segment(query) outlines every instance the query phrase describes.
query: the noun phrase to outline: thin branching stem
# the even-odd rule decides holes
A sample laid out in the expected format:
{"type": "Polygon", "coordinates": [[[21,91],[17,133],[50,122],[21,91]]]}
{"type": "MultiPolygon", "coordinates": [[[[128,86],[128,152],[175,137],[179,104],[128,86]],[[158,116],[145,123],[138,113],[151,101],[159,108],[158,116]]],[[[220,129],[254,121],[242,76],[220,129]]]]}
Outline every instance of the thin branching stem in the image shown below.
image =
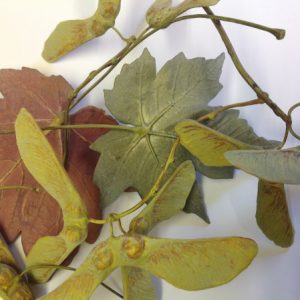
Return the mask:
{"type": "Polygon", "coordinates": [[[130,43],[131,39],[132,38],[128,38],[124,37],[122,33],[117,28],[113,26],[113,27],[110,28],[120,37],[120,39],[126,43],[130,43]]]}
{"type": "Polygon", "coordinates": [[[236,103],[221,107],[202,116],[197,119],[198,122],[204,122],[202,121],[212,120],[219,114],[225,111],[233,108],[237,108],[255,105],[262,104],[264,104],[264,101],[260,99],[255,99],[253,100],[241,102],[236,103]]]}
{"type": "MultiPolygon", "coordinates": [[[[214,15],[210,8],[205,8],[206,14],[199,14],[177,17],[166,26],[185,20],[199,18],[211,19],[220,33],[225,45],[237,68],[243,77],[256,93],[258,97],[262,99],[274,112],[277,115],[281,118],[290,126],[291,122],[287,115],[283,112],[255,82],[246,71],[239,60],[231,43],[225,31],[222,26],[220,21],[229,22],[258,29],[271,33],[278,39],[283,39],[285,35],[285,31],[283,29],[273,28],[247,21],[223,16],[218,16],[214,15]]],[[[110,74],[116,67],[127,55],[129,53],[146,39],[158,31],[165,28],[165,26],[161,28],[153,29],[149,27],[142,31],[138,37],[133,36],[127,39],[115,28],[112,28],[127,45],[111,59],[109,60],[103,65],[90,73],[86,79],[75,89],[69,99],[68,106],[64,115],[64,124],[69,124],[69,111],[76,106],[110,74]],[[100,74],[104,71],[106,72],[78,97],[79,93],[100,74]]],[[[69,132],[65,129],[63,132],[64,163],[67,163],[69,132]]]]}
{"type": "Polygon", "coordinates": [[[27,190],[35,192],[38,192],[39,190],[40,189],[36,187],[26,186],[22,186],[14,185],[12,186],[0,186],[0,190],[27,190]]]}
{"type": "Polygon", "coordinates": [[[286,124],[286,126],[284,136],[282,142],[274,149],[278,150],[282,149],[286,143],[290,132],[291,126],[290,124],[286,124]]]}
{"type": "MultiPolygon", "coordinates": [[[[298,103],[297,103],[290,107],[289,112],[288,110],[288,115],[291,119],[292,121],[292,114],[295,109],[299,107],[300,107],[300,102],[298,103]]],[[[292,126],[292,123],[289,128],[289,132],[297,139],[300,140],[300,135],[295,132],[292,126]]]]}
{"type": "MultiPolygon", "coordinates": [[[[64,116],[64,124],[69,124],[69,111],[75,107],[93,90],[106,78],[127,55],[129,53],[146,39],[158,31],[165,28],[150,29],[152,28],[148,27],[137,37],[133,36],[127,39],[115,28],[111,28],[120,36],[121,39],[125,41],[127,45],[111,59],[109,60],[103,65],[90,73],[86,79],[76,88],[70,97],[68,106],[64,116]],[[78,97],[79,93],[103,71],[106,72],[85,91],[78,97]]],[[[251,22],[233,18],[215,15],[211,12],[206,14],[197,14],[179,17],[170,22],[167,27],[175,23],[185,20],[199,18],[204,18],[211,19],[216,25],[218,21],[221,27],[220,20],[250,27],[265,31],[271,33],[278,39],[283,39],[285,35],[284,29],[270,28],[266,26],[251,22]]],[[[281,110],[256,84],[253,80],[252,84],[257,90],[256,92],[259,97],[263,98],[263,101],[273,109],[273,111],[287,122],[289,121],[281,110]]],[[[64,141],[64,162],[67,163],[67,158],[69,134],[65,129],[63,133],[64,141]]]]}
{"type": "Polygon", "coordinates": [[[222,21],[228,22],[253,28],[267,32],[273,35],[279,40],[283,39],[285,36],[285,31],[284,29],[276,28],[272,28],[259,24],[239,19],[228,17],[215,15],[199,14],[192,14],[194,15],[189,15],[176,18],[172,23],[175,23],[183,20],[194,19],[208,19],[222,21]]]}
{"type": "Polygon", "coordinates": [[[42,130],[49,130],[68,129],[93,129],[91,128],[100,129],[112,129],[117,130],[134,132],[136,133],[142,130],[144,130],[140,127],[133,127],[120,125],[102,124],[72,124],[68,125],[63,125],[51,126],[43,127],[42,130]]]}

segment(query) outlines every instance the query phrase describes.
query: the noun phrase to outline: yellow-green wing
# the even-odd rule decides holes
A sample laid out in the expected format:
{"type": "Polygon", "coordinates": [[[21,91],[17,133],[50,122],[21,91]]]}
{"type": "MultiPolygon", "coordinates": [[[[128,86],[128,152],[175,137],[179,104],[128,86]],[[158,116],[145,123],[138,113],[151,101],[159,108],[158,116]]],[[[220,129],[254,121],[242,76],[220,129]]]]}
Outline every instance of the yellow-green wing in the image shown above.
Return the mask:
{"type": "Polygon", "coordinates": [[[204,164],[208,166],[216,167],[231,166],[233,165],[223,156],[226,151],[242,149],[250,149],[251,146],[230,137],[212,129],[193,120],[187,120],[177,124],[175,129],[177,134],[180,138],[180,142],[184,147],[204,164]]]}
{"type": "Polygon", "coordinates": [[[273,183],[262,180],[259,180],[258,189],[257,202],[256,217],[257,223],[266,236],[279,246],[284,247],[288,247],[292,245],[294,240],[294,231],[292,222],[290,218],[285,192],[284,185],[279,183],[273,183]]]}
{"type": "Polygon", "coordinates": [[[82,20],[71,20],[62,22],[58,24],[45,43],[44,49],[42,54],[43,58],[49,62],[53,62],[85,43],[94,38],[103,35],[107,30],[113,26],[120,9],[121,0],[99,0],[98,7],[94,15],[89,18],[82,20]]]}
{"type": "Polygon", "coordinates": [[[165,280],[179,288],[189,290],[200,290],[224,284],[230,281],[234,278],[248,266],[256,255],[258,250],[257,245],[253,240],[237,237],[210,239],[184,240],[162,239],[157,239],[139,235],[129,235],[115,238],[111,238],[97,246],[93,250],[75,273],[59,287],[46,296],[41,299],[46,300],[54,300],[58,299],[67,300],[71,299],[76,300],[84,300],[89,298],[97,287],[112,271],[118,267],[134,267],[143,269],[165,280]],[[85,278],[89,278],[89,283],[87,283],[85,278]],[[82,290],[77,288],[82,286],[82,290]]]}
{"type": "MultiPolygon", "coordinates": [[[[178,167],[151,201],[130,223],[130,232],[135,233],[146,234],[158,223],[168,219],[182,211],[184,207],[195,180],[195,170],[191,161],[185,161],[178,167]]],[[[155,288],[153,285],[151,274],[144,270],[136,268],[122,267],[122,276],[124,292],[124,298],[130,300],[140,299],[151,300],[157,300],[155,288]]]]}
{"type": "Polygon", "coordinates": [[[123,294],[125,300],[157,300],[157,295],[156,290],[152,280],[152,275],[148,272],[139,268],[131,267],[122,267],[123,294]]]}
{"type": "Polygon", "coordinates": [[[43,300],[85,300],[89,299],[98,285],[118,267],[118,257],[117,248],[114,250],[113,244],[108,241],[102,242],[93,249],[86,259],[74,273],[63,283],[57,288],[45,296],[40,299],[43,300]]]}
{"type": "Polygon", "coordinates": [[[176,287],[187,290],[199,290],[221,285],[230,281],[245,269],[251,262],[257,253],[257,244],[252,240],[238,237],[200,240],[178,240],[156,239],[144,237],[145,245],[144,253],[136,260],[128,258],[124,263],[136,264],[140,268],[144,269],[161,278],[167,281],[176,287]]]}
{"type": "MultiPolygon", "coordinates": [[[[16,120],[15,125],[17,143],[21,158],[29,171],[36,180],[59,204],[63,211],[64,223],[63,229],[59,235],[55,237],[45,237],[38,240],[31,250],[26,259],[26,263],[27,267],[39,264],[61,264],[65,259],[78,245],[84,241],[87,235],[87,224],[88,222],[86,208],[81,198],[57,157],[51,146],[33,118],[27,110],[21,109],[16,120]]],[[[37,270],[33,270],[30,275],[38,282],[43,282],[47,281],[55,270],[44,268],[37,270]]]]}

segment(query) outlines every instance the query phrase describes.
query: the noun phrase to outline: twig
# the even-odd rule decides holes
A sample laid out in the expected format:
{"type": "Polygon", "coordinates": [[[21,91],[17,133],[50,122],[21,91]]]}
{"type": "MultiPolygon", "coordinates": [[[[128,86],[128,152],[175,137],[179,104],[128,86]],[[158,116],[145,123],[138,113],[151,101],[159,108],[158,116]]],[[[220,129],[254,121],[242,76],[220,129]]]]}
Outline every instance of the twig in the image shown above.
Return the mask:
{"type": "Polygon", "coordinates": [[[291,127],[290,124],[286,124],[286,127],[283,140],[282,141],[275,149],[279,150],[283,148],[286,143],[286,142],[288,138],[291,127]]]}
{"type": "Polygon", "coordinates": [[[197,19],[201,18],[215,20],[228,22],[253,28],[267,32],[273,35],[279,40],[283,39],[285,36],[285,30],[283,29],[276,28],[272,28],[259,24],[239,19],[234,18],[215,15],[199,14],[192,14],[194,15],[189,15],[176,18],[170,23],[175,23],[184,20],[193,19],[197,19]]]}
{"type": "Polygon", "coordinates": [[[122,295],[110,287],[104,283],[102,281],[101,285],[111,292],[117,296],[122,299],[124,299],[123,295],[122,295]]]}
{"type": "Polygon", "coordinates": [[[0,190],[19,190],[24,189],[22,190],[27,190],[35,192],[39,192],[39,188],[28,186],[0,186],[0,190]]]}
{"type": "MultiPolygon", "coordinates": [[[[219,20],[212,20],[223,41],[226,48],[236,68],[242,77],[246,82],[254,91],[256,93],[257,97],[264,101],[264,103],[268,105],[278,117],[280,117],[286,124],[291,125],[291,118],[281,110],[281,108],[277,106],[277,104],[270,99],[267,93],[262,90],[259,86],[253,79],[246,70],[239,59],[235,50],[224,28],[219,20]]],[[[208,7],[204,7],[205,12],[210,16],[214,16],[212,10],[208,7]]]]}
{"type": "MultiPolygon", "coordinates": [[[[290,108],[288,112],[288,115],[291,119],[292,121],[292,114],[294,110],[300,106],[300,102],[295,104],[291,107],[290,108]]],[[[292,123],[289,128],[290,133],[297,139],[300,140],[300,135],[297,134],[292,127],[292,123]]]]}
{"type": "Polygon", "coordinates": [[[247,101],[243,102],[240,102],[236,103],[221,107],[220,108],[206,114],[207,115],[202,116],[197,119],[198,122],[202,122],[208,120],[212,120],[219,114],[227,110],[234,108],[250,106],[260,104],[264,104],[264,101],[260,99],[256,99],[254,100],[247,101]]]}

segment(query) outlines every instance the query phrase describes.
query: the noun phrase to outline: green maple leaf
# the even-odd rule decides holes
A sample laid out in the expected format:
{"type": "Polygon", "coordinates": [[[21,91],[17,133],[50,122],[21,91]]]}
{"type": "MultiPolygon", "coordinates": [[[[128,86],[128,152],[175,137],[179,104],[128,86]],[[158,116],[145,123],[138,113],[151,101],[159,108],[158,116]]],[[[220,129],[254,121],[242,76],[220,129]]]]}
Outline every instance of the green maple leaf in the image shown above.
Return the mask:
{"type": "MultiPolygon", "coordinates": [[[[102,154],[95,172],[94,180],[101,189],[104,205],[111,204],[127,187],[135,187],[142,197],[149,191],[163,166],[176,136],[174,128],[177,123],[185,119],[197,117],[201,111],[207,111],[209,101],[215,97],[222,87],[219,80],[224,59],[223,54],[216,58],[208,60],[201,58],[187,59],[183,54],[179,54],[164,65],[160,71],[156,74],[155,60],[146,49],[140,58],[129,65],[125,65],[116,79],[113,90],[105,90],[105,102],[110,111],[120,122],[134,126],[132,131],[112,131],[100,138],[91,147],[102,154]]],[[[195,189],[190,196],[189,202],[198,203],[203,213],[198,210],[198,214],[208,221],[204,208],[199,198],[200,192],[195,189]]],[[[186,150],[180,147],[177,152],[171,172],[182,162],[190,157],[186,150]]]]}

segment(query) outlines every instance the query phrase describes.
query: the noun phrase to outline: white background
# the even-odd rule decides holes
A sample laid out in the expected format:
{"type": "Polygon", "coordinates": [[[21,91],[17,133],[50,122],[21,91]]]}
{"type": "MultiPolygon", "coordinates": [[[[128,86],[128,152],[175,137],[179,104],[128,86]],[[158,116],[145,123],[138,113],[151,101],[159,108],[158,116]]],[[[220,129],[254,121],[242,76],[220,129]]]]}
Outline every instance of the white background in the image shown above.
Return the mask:
{"type": "MultiPolygon", "coordinates": [[[[160,288],[162,294],[160,299],[167,300],[195,299],[210,300],[298,300],[300,296],[300,217],[300,187],[290,185],[286,188],[290,210],[296,232],[295,243],[290,249],[286,250],[277,247],[264,236],[256,225],[255,216],[257,179],[238,171],[235,180],[221,180],[217,181],[203,178],[204,191],[209,214],[212,223],[209,227],[195,216],[182,214],[154,229],[152,235],[164,237],[189,238],[228,236],[242,236],[254,238],[260,246],[259,254],[250,267],[232,282],[224,286],[199,292],[190,292],[179,290],[164,282],[160,288]]],[[[106,35],[90,42],[55,64],[49,64],[40,57],[44,42],[57,23],[65,19],[84,18],[92,14],[96,6],[96,0],[0,0],[0,68],[19,68],[23,66],[36,68],[46,75],[61,74],[76,88],[90,71],[101,65],[125,45],[111,29],[106,35]]],[[[246,1],[236,0],[223,0],[213,9],[217,14],[241,18],[270,26],[284,28],[288,31],[284,41],[277,41],[272,35],[252,29],[230,24],[225,25],[240,57],[246,68],[255,79],[285,111],[293,104],[300,100],[300,82],[299,78],[300,58],[300,34],[299,1],[259,0],[246,1]]],[[[158,33],[129,54],[123,62],[130,62],[140,55],[144,47],[148,47],[150,51],[156,58],[158,67],[183,50],[187,57],[203,56],[209,58],[214,58],[225,50],[215,29],[208,20],[195,20],[177,24],[168,29],[158,33]]],[[[233,66],[227,54],[221,81],[224,87],[212,103],[222,105],[256,98],[254,94],[242,80],[233,66]]],[[[268,107],[242,108],[241,115],[247,118],[258,134],[273,139],[281,139],[284,132],[284,124],[280,119],[276,118],[268,107]]],[[[123,0],[121,12],[115,25],[127,37],[145,28],[144,15],[152,0],[123,0]]],[[[103,106],[103,88],[112,88],[114,76],[121,70],[119,66],[88,98],[86,102],[103,106]]],[[[118,212],[133,204],[138,198],[133,195],[125,195],[109,208],[118,212]]],[[[92,299],[119,299],[99,286],[92,299]]],[[[54,288],[70,273],[59,271],[47,288],[54,288]]],[[[120,292],[122,288],[117,271],[107,282],[120,292]]],[[[89,250],[90,246],[84,245],[72,265],[77,266],[89,250]]],[[[294,128],[300,132],[299,112],[294,113],[294,128]]],[[[34,287],[37,296],[46,291],[41,287],[34,287]]],[[[288,145],[293,146],[300,143],[289,137],[288,145]]],[[[105,227],[101,239],[107,237],[107,231],[105,227]]]]}

